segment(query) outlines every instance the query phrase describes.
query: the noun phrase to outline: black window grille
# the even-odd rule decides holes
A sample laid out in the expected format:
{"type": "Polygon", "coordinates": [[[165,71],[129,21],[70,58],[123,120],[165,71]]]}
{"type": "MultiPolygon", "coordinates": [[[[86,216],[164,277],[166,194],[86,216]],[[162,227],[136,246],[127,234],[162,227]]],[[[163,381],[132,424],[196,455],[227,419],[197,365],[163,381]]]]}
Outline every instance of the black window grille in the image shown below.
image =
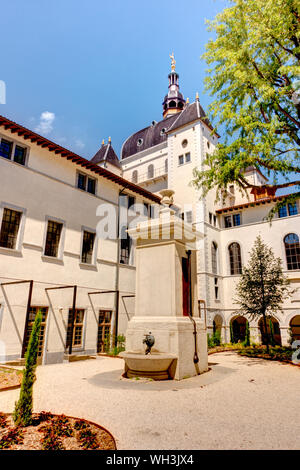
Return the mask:
{"type": "Polygon", "coordinates": [[[230,244],[229,249],[228,247],[229,253],[230,267],[230,271],[231,275],[236,275],[241,274],[242,270],[241,257],[240,245],[238,243],[234,242],[235,243],[230,244]]]}
{"type": "Polygon", "coordinates": [[[74,313],[74,321],[73,336],[72,333],[72,323],[73,311],[71,308],[69,311],[68,321],[67,334],[66,343],[66,347],[67,349],[70,345],[72,340],[72,346],[75,347],[81,347],[82,345],[83,334],[84,314],[85,313],[84,309],[76,309],[74,313]]]}
{"type": "Polygon", "coordinates": [[[17,145],[16,144],[14,155],[14,160],[17,164],[18,163],[22,165],[25,165],[26,153],[26,149],[17,145]]]}
{"type": "Polygon", "coordinates": [[[15,249],[16,247],[17,239],[20,223],[22,213],[17,211],[12,210],[4,207],[3,214],[0,236],[0,246],[6,248],[15,249]]]}
{"type": "Polygon", "coordinates": [[[287,266],[288,270],[293,270],[300,269],[300,247],[299,238],[296,234],[292,233],[289,233],[284,239],[287,266]]]}
{"type": "Polygon", "coordinates": [[[3,158],[11,159],[12,147],[12,142],[10,142],[4,139],[1,140],[0,151],[0,156],[5,157],[3,158]]]}
{"type": "Polygon", "coordinates": [[[60,239],[62,230],[63,224],[58,222],[52,221],[49,220],[48,222],[46,239],[45,252],[44,254],[47,256],[56,257],[58,256],[58,252],[60,239]]]}
{"type": "Polygon", "coordinates": [[[84,231],[83,236],[82,255],[81,259],[82,263],[92,264],[93,250],[94,246],[95,234],[87,231],[84,231]]]}
{"type": "Polygon", "coordinates": [[[212,242],[211,249],[212,268],[212,272],[213,274],[217,274],[218,270],[217,257],[217,244],[214,242],[212,242]]]}

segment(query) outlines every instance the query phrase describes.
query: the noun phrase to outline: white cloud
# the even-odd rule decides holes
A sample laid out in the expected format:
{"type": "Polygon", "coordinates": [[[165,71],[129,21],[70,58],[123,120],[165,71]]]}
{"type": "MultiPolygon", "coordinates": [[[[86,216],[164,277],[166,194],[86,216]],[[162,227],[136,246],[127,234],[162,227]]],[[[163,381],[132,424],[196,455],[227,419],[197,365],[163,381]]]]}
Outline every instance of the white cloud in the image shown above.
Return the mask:
{"type": "Polygon", "coordinates": [[[48,135],[53,129],[53,123],[55,119],[55,114],[51,112],[48,111],[42,112],[38,126],[34,130],[39,133],[44,135],[48,135]]]}
{"type": "Polygon", "coordinates": [[[76,147],[80,149],[83,149],[85,146],[85,144],[79,139],[78,138],[75,142],[76,147]]]}

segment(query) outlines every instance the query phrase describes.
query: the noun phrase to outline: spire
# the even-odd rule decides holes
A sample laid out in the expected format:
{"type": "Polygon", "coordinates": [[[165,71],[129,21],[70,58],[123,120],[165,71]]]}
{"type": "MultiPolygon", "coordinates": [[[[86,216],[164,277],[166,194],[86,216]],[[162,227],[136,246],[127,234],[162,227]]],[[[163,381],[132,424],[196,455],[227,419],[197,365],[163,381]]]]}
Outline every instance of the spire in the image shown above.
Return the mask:
{"type": "Polygon", "coordinates": [[[175,114],[181,112],[184,106],[185,102],[184,98],[179,89],[179,76],[175,70],[176,66],[176,60],[175,62],[174,52],[170,55],[171,63],[171,72],[168,76],[169,80],[169,89],[168,93],[165,97],[163,103],[163,116],[164,118],[172,114],[175,114]]]}

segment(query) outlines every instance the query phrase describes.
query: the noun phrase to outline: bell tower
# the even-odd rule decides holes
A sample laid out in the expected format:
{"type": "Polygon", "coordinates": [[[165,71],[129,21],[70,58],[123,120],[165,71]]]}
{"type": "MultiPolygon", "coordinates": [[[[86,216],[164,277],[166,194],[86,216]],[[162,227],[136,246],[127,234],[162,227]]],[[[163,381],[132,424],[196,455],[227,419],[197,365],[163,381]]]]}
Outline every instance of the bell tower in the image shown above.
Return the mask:
{"type": "Polygon", "coordinates": [[[166,118],[167,116],[181,112],[184,108],[185,102],[184,98],[182,94],[179,90],[179,76],[175,70],[176,68],[176,62],[174,57],[174,53],[170,54],[171,62],[171,72],[168,76],[169,80],[169,89],[168,93],[165,97],[163,103],[163,117],[166,118]]]}

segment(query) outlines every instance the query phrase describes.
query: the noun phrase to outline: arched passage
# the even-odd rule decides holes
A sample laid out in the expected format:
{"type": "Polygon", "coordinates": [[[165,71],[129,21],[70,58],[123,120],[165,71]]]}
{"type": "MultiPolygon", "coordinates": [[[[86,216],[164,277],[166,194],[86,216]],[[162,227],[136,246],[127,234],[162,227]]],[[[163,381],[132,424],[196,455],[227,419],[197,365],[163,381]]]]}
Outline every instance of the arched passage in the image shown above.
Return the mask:
{"type": "Polygon", "coordinates": [[[293,341],[298,340],[300,340],[300,315],[295,315],[291,320],[289,325],[291,329],[292,339],[293,341]]]}
{"type": "Polygon", "coordinates": [[[216,333],[218,330],[221,334],[223,323],[223,319],[219,314],[215,315],[213,322],[213,333],[216,333]]]}
{"type": "MultiPolygon", "coordinates": [[[[280,328],[278,320],[271,316],[267,316],[266,323],[267,321],[267,332],[269,336],[269,340],[271,341],[271,328],[270,321],[272,324],[274,343],[277,345],[281,345],[281,337],[280,328]]],[[[262,344],[266,344],[266,339],[265,326],[263,317],[261,317],[258,323],[258,326],[260,331],[262,344]]]]}
{"type": "Polygon", "coordinates": [[[232,338],[231,338],[234,343],[242,342],[245,340],[246,330],[247,319],[242,316],[238,316],[233,318],[232,317],[231,324],[232,338]]]}

